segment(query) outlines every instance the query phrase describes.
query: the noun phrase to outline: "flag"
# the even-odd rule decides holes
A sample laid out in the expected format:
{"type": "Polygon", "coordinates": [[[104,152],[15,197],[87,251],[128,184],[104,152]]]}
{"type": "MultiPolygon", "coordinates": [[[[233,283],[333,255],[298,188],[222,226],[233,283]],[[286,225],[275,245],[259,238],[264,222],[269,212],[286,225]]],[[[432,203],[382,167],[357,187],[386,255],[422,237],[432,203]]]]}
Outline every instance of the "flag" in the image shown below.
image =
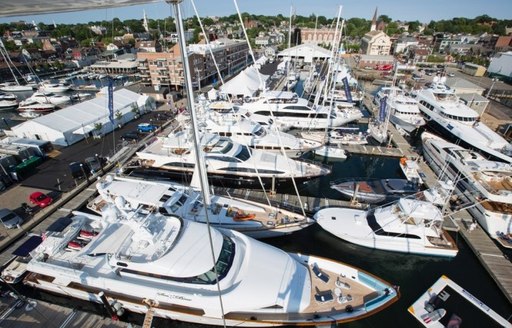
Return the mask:
{"type": "Polygon", "coordinates": [[[108,100],[109,118],[109,119],[113,126],[114,124],[114,118],[113,99],[113,82],[111,78],[109,78],[108,89],[108,100]]]}
{"type": "Polygon", "coordinates": [[[344,86],[345,94],[347,101],[347,102],[351,103],[353,102],[350,90],[350,88],[347,77],[344,77],[342,80],[344,86]]]}
{"type": "Polygon", "coordinates": [[[382,122],[384,122],[386,117],[386,110],[387,100],[387,96],[384,96],[386,97],[381,98],[380,102],[379,113],[379,120],[382,122]]]}

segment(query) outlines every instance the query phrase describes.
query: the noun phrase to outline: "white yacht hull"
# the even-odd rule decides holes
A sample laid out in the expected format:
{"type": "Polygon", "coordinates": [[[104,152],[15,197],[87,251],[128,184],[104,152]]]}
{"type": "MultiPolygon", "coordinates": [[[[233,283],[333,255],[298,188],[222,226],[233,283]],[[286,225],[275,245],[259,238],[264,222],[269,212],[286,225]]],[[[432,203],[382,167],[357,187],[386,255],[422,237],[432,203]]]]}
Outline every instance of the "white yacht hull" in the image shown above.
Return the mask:
{"type": "Polygon", "coordinates": [[[401,235],[397,233],[396,236],[386,235],[382,229],[386,229],[386,227],[379,227],[383,234],[379,234],[378,231],[374,231],[367,221],[365,211],[347,208],[327,208],[324,212],[320,211],[315,216],[319,225],[328,232],[341,239],[351,243],[369,248],[396,252],[435,256],[450,257],[455,257],[458,251],[457,248],[445,247],[437,247],[428,241],[425,236],[415,232],[415,237],[407,237],[405,232],[401,235]]]}
{"type": "MultiPolygon", "coordinates": [[[[461,192],[457,187],[454,192],[461,199],[463,204],[474,205],[466,208],[481,226],[489,235],[492,239],[499,239],[497,232],[511,233],[510,229],[512,218],[512,216],[508,214],[497,212],[487,211],[476,197],[474,190],[470,182],[467,182],[466,179],[460,179],[458,184],[463,186],[463,188],[473,192],[461,192]]],[[[424,144],[424,151],[423,152],[425,160],[437,175],[445,175],[453,181],[457,181],[458,179],[459,172],[454,172],[450,169],[446,169],[447,166],[444,159],[439,156],[435,151],[431,150],[429,146],[424,144]]]]}

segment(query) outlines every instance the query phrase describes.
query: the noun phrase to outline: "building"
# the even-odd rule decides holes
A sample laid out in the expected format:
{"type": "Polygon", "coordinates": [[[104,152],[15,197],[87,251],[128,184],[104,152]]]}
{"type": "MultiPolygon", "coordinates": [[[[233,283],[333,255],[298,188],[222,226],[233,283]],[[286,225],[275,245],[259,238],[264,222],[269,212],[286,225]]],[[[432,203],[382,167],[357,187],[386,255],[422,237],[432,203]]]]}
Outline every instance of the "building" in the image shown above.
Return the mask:
{"type": "Polygon", "coordinates": [[[357,67],[363,70],[366,66],[367,67],[375,68],[379,66],[391,65],[393,67],[395,62],[395,58],[391,55],[360,55],[360,58],[358,64],[357,62],[357,67]]]}
{"type": "Polygon", "coordinates": [[[88,67],[92,72],[102,74],[117,75],[115,74],[129,75],[133,75],[138,73],[138,64],[135,59],[135,55],[131,54],[125,54],[117,57],[111,61],[98,61],[88,67]]]}
{"type": "Polygon", "coordinates": [[[155,110],[155,101],[151,98],[126,89],[121,89],[113,92],[113,123],[109,118],[108,101],[106,92],[98,93],[96,98],[74,105],[70,106],[46,115],[22,123],[11,128],[12,134],[18,138],[22,138],[49,141],[56,145],[65,146],[73,144],[86,138],[99,137],[110,132],[120,124],[123,124],[131,120],[140,113],[155,110]]]}
{"type": "Polygon", "coordinates": [[[488,68],[488,73],[490,77],[496,77],[503,81],[508,82],[512,82],[512,51],[507,51],[509,52],[499,53],[492,58],[488,68]]]}
{"type": "Polygon", "coordinates": [[[390,54],[392,44],[391,40],[384,32],[375,30],[367,33],[364,36],[361,40],[361,50],[365,55],[385,56],[390,54]]]}
{"type": "Polygon", "coordinates": [[[282,59],[287,58],[293,60],[297,64],[309,64],[314,63],[317,61],[324,61],[329,58],[331,58],[331,51],[318,46],[313,44],[302,44],[297,46],[286,49],[278,53],[277,57],[282,59]]]}
{"type": "MultiPolygon", "coordinates": [[[[302,44],[310,44],[320,46],[318,45],[330,46],[333,44],[335,35],[335,29],[330,29],[324,28],[318,29],[304,28],[300,30],[302,44]]],[[[340,33],[338,32],[338,38],[340,33]]]]}
{"type": "Polygon", "coordinates": [[[448,78],[446,82],[446,85],[453,89],[454,89],[455,93],[458,94],[474,94],[483,95],[485,88],[479,86],[465,79],[461,78],[448,78]]]}
{"type": "Polygon", "coordinates": [[[471,63],[465,63],[462,69],[463,72],[469,75],[476,76],[480,76],[478,77],[484,76],[484,75],[486,72],[486,68],[483,66],[471,63]]]}
{"type": "MultiPolygon", "coordinates": [[[[198,87],[216,82],[219,80],[216,63],[220,72],[223,77],[231,76],[237,73],[249,65],[252,61],[249,55],[249,48],[246,40],[219,39],[207,44],[193,44],[188,47],[188,57],[192,78],[193,86],[198,87]],[[212,52],[215,58],[215,62],[212,56],[212,52]]],[[[137,53],[139,74],[144,84],[152,86],[157,89],[163,86],[167,87],[172,91],[179,91],[184,89],[184,73],[179,45],[175,45],[166,52],[158,52],[154,53],[144,52],[137,53]]]]}
{"type": "Polygon", "coordinates": [[[420,45],[418,39],[412,36],[400,36],[402,37],[398,38],[395,44],[393,53],[396,55],[397,54],[405,53],[407,49],[407,48],[420,45]]]}

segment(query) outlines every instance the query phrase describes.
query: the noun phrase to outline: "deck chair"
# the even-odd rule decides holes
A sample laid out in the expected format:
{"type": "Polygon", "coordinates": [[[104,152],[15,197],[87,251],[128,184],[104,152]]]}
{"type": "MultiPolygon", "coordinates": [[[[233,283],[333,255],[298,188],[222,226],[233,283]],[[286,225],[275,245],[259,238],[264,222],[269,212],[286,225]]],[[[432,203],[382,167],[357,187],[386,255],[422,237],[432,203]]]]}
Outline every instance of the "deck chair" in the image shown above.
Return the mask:
{"type": "Polygon", "coordinates": [[[319,292],[315,294],[315,300],[320,303],[323,303],[331,301],[334,299],[333,295],[331,290],[329,290],[325,291],[319,292]]]}
{"type": "Polygon", "coordinates": [[[313,266],[312,270],[316,276],[324,282],[327,283],[329,280],[329,276],[320,270],[320,269],[316,263],[314,263],[313,266]]]}

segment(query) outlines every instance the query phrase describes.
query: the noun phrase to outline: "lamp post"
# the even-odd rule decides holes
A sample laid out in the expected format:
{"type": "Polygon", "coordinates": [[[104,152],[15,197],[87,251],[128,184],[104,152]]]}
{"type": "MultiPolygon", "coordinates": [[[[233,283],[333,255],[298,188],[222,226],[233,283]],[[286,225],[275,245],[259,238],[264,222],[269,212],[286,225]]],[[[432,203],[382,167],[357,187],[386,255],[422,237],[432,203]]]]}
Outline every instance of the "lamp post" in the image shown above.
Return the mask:
{"type": "Polygon", "coordinates": [[[96,152],[95,157],[98,162],[99,163],[102,175],[104,174],[104,171],[103,164],[98,154],[96,152]]]}
{"type": "Polygon", "coordinates": [[[491,86],[488,91],[486,95],[486,98],[489,98],[491,92],[495,84],[498,79],[496,78],[492,78],[492,82],[491,86]]]}
{"type": "Polygon", "coordinates": [[[83,163],[80,163],[80,167],[82,171],[82,172],[84,175],[86,179],[87,183],[89,183],[88,175],[86,173],[84,168],[83,163]]]}
{"type": "Polygon", "coordinates": [[[496,78],[492,78],[492,83],[487,93],[486,92],[486,97],[488,100],[488,102],[486,106],[483,110],[480,116],[481,117],[482,117],[486,110],[491,104],[489,98],[491,92],[495,84],[498,79],[496,78]]]}

